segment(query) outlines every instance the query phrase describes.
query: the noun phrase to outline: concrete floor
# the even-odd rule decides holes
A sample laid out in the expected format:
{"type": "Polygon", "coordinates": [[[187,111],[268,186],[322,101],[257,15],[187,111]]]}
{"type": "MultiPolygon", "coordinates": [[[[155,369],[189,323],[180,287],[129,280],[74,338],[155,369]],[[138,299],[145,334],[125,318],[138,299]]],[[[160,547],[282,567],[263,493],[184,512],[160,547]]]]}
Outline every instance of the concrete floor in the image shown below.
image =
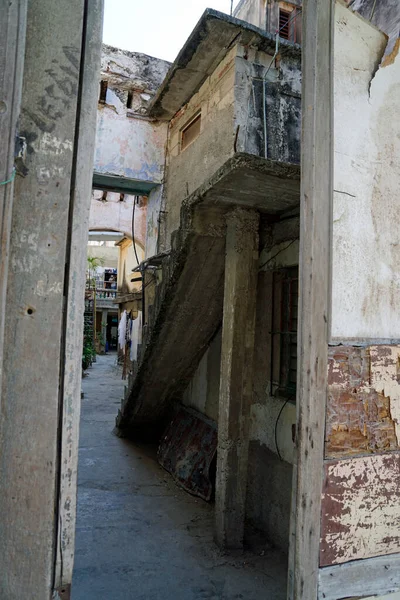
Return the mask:
{"type": "Polygon", "coordinates": [[[156,462],[153,449],[136,446],[111,434],[125,383],[121,379],[120,369],[116,365],[116,354],[99,357],[84,379],[79,456],[77,528],[75,566],[72,590],[72,600],[282,600],[286,598],[286,562],[283,556],[261,546],[256,552],[247,551],[240,557],[226,556],[213,544],[213,506],[193,497],[176,486],[171,478],[156,462]]]}

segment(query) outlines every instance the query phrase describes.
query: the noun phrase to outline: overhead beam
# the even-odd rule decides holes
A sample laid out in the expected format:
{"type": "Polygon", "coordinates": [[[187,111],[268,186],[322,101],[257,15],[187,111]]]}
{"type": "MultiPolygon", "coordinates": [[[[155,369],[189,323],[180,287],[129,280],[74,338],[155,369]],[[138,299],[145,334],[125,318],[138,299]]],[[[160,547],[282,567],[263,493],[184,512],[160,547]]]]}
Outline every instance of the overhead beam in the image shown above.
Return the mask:
{"type": "Polygon", "coordinates": [[[118,176],[96,172],[93,172],[93,188],[101,190],[120,193],[124,193],[130,195],[148,195],[150,191],[159,185],[159,183],[139,180],[118,176]]]}

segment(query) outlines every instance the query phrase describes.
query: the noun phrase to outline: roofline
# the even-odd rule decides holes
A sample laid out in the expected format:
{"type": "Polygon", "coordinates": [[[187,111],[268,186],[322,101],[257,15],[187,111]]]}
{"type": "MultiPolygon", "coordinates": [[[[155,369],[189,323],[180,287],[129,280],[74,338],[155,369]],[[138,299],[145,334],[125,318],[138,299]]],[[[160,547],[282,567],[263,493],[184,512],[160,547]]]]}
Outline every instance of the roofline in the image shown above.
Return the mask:
{"type": "MultiPolygon", "coordinates": [[[[225,56],[237,39],[238,41],[242,33],[248,37],[252,44],[261,49],[275,51],[276,37],[272,34],[247,22],[228,15],[219,11],[208,8],[204,12],[200,19],[169,69],[165,78],[158,91],[150,104],[148,114],[157,118],[161,118],[157,113],[160,109],[162,100],[168,92],[170,83],[177,71],[184,69],[191,61],[200,43],[208,37],[208,30],[207,26],[209,22],[214,21],[222,23],[229,23],[237,32],[236,36],[234,35],[230,45],[225,47],[225,56]]],[[[287,40],[280,38],[280,53],[283,55],[290,55],[301,58],[301,46],[287,40]]],[[[193,96],[206,79],[206,74],[202,81],[188,95],[184,104],[193,96]]]]}

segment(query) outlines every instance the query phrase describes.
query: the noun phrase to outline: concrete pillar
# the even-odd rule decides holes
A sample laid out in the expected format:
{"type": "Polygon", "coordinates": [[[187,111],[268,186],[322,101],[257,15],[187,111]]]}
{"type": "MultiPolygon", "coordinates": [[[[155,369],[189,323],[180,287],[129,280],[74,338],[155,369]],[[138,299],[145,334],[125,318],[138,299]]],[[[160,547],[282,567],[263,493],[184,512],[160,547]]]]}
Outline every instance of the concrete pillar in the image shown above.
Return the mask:
{"type": "MultiPolygon", "coordinates": [[[[9,237],[9,263],[1,261],[0,281],[7,281],[6,294],[0,293],[4,340],[2,362],[0,424],[0,598],[6,600],[29,598],[48,600],[59,586],[64,599],[68,597],[72,572],[75,507],[83,312],[83,295],[96,115],[97,85],[101,37],[101,1],[73,0],[67,3],[60,0],[28,0],[26,45],[18,132],[26,140],[27,152],[18,162],[19,171],[14,180],[14,199],[11,216],[8,207],[5,223],[0,229],[1,248],[7,250],[9,237]],[[92,83],[89,90],[87,83],[89,72],[92,83]]],[[[24,2],[0,2],[1,14],[9,24],[8,33],[1,18],[0,34],[6,32],[6,43],[15,41],[15,26],[19,30],[17,43],[7,48],[7,63],[23,45],[23,27],[16,22],[22,15],[24,2]]],[[[4,136],[5,140],[15,141],[15,122],[10,118],[10,127],[4,136]]],[[[3,61],[0,59],[0,81],[3,81],[3,61]]],[[[0,97],[0,113],[4,112],[3,97],[0,97]]],[[[15,96],[13,110],[18,110],[18,100],[15,96]]],[[[6,77],[6,85],[13,83],[6,77]]]]}
{"type": "Polygon", "coordinates": [[[249,436],[249,420],[252,397],[253,352],[254,348],[258,257],[258,235],[259,215],[255,210],[235,209],[227,217],[224,300],[221,362],[216,489],[216,541],[221,547],[229,549],[241,549],[243,544],[249,436]]]}

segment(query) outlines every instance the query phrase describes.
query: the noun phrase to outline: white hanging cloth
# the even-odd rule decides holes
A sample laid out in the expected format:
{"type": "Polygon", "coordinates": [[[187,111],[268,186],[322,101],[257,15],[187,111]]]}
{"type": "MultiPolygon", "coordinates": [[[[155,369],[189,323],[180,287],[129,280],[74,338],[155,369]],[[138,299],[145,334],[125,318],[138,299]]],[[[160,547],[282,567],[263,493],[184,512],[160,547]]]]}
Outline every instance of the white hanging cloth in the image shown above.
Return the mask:
{"type": "Polygon", "coordinates": [[[121,317],[118,328],[118,339],[120,348],[122,349],[125,354],[126,337],[127,315],[127,314],[126,310],[124,310],[121,316],[121,317]]]}
{"type": "Polygon", "coordinates": [[[135,362],[137,359],[137,350],[138,344],[140,344],[142,340],[142,312],[139,310],[137,318],[132,321],[131,333],[131,337],[130,360],[135,362]]]}

